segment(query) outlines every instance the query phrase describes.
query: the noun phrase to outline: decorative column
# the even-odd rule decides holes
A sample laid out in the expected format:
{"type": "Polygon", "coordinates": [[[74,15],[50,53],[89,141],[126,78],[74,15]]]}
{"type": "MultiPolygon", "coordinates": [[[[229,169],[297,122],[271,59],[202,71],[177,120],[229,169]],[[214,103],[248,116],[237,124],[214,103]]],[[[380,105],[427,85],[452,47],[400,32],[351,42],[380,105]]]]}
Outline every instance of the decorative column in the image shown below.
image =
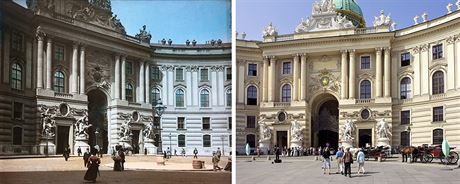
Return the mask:
{"type": "Polygon", "coordinates": [[[342,50],[341,53],[341,99],[348,99],[348,62],[347,57],[348,53],[347,50],[342,50]]]}
{"type": "Polygon", "coordinates": [[[36,32],[37,42],[38,40],[37,57],[37,88],[43,89],[43,44],[45,33],[42,32],[40,28],[41,27],[38,27],[36,32]]]}
{"type": "Polygon", "coordinates": [[[148,62],[149,61],[146,61],[145,66],[145,103],[151,104],[150,99],[150,66],[148,62]]]}
{"type": "Polygon", "coordinates": [[[455,60],[456,62],[455,69],[455,73],[456,77],[455,78],[456,84],[456,88],[459,89],[460,89],[460,41],[460,37],[458,34],[457,37],[454,44],[455,44],[455,53],[458,53],[454,55],[456,56],[455,60]]]}
{"type": "Polygon", "coordinates": [[[246,86],[244,85],[245,73],[245,62],[242,60],[237,60],[237,67],[238,65],[237,72],[238,72],[237,79],[237,89],[238,87],[237,94],[238,94],[237,99],[237,103],[243,104],[244,102],[245,104],[245,100],[246,86]]]}
{"type": "Polygon", "coordinates": [[[270,59],[269,76],[270,80],[269,78],[268,101],[270,102],[274,102],[275,88],[275,79],[276,73],[275,75],[276,69],[276,60],[274,56],[271,56],[270,59]]]}
{"type": "Polygon", "coordinates": [[[51,90],[52,86],[52,71],[51,73],[52,67],[52,39],[48,37],[47,41],[46,58],[46,89],[51,90]]]}
{"type": "MultiPolygon", "coordinates": [[[[186,66],[185,71],[186,71],[185,74],[186,74],[185,77],[186,86],[189,87],[193,86],[192,85],[192,81],[191,66],[186,66]]],[[[192,91],[190,90],[186,90],[186,104],[187,106],[191,106],[192,104],[192,91]]]]}
{"type": "Polygon", "coordinates": [[[349,94],[349,99],[355,99],[355,90],[357,87],[355,84],[355,79],[356,75],[355,73],[356,67],[355,54],[355,50],[349,50],[349,58],[350,66],[349,71],[350,69],[349,78],[349,94]]]}
{"type": "Polygon", "coordinates": [[[414,59],[413,64],[414,62],[414,79],[413,90],[414,96],[417,96],[421,94],[421,81],[420,58],[420,47],[416,46],[416,47],[412,49],[412,56],[414,59]]]}
{"type": "Polygon", "coordinates": [[[145,98],[144,94],[145,90],[144,85],[145,85],[144,78],[145,77],[144,70],[144,61],[140,61],[139,64],[140,64],[139,69],[140,67],[139,72],[140,70],[139,77],[139,93],[138,91],[139,96],[138,101],[139,99],[138,103],[145,103],[145,98]]]}
{"type": "Polygon", "coordinates": [[[72,63],[71,83],[73,85],[69,86],[71,87],[71,89],[70,93],[72,94],[76,94],[78,93],[77,89],[77,85],[78,69],[78,43],[74,42],[73,45],[72,63]]]}
{"type": "Polygon", "coordinates": [[[383,79],[382,70],[382,48],[376,48],[376,88],[375,86],[376,92],[376,98],[381,98],[382,96],[382,77],[383,79]]]}
{"type": "Polygon", "coordinates": [[[452,37],[448,37],[446,41],[447,43],[447,65],[448,63],[447,72],[447,90],[451,90],[455,89],[455,78],[456,80],[455,73],[455,40],[454,36],[450,36],[452,37]]]}
{"type": "Polygon", "coordinates": [[[212,66],[211,69],[211,78],[210,76],[211,82],[211,86],[212,86],[211,90],[211,94],[210,98],[211,100],[210,104],[212,104],[212,106],[216,106],[217,104],[217,95],[215,94],[218,94],[217,89],[217,73],[218,67],[216,66],[212,66]]]}
{"type": "Polygon", "coordinates": [[[293,65],[293,87],[292,85],[293,92],[293,101],[298,101],[298,77],[299,71],[298,73],[298,68],[300,57],[299,53],[294,56],[293,65]]]}
{"type": "Polygon", "coordinates": [[[267,102],[268,98],[268,80],[269,70],[268,72],[269,64],[269,58],[266,56],[264,56],[263,65],[263,89],[262,87],[263,91],[262,100],[263,102],[267,102]]]}
{"type": "Polygon", "coordinates": [[[421,59],[420,63],[421,73],[421,95],[428,95],[429,93],[429,77],[428,73],[429,67],[428,68],[429,58],[429,46],[428,44],[424,44],[421,48],[421,59]]]}
{"type": "MultiPolygon", "coordinates": [[[[127,56],[123,55],[121,56],[121,98],[122,100],[126,100],[126,89],[125,91],[126,85],[126,57],[127,56]]],[[[118,69],[118,73],[117,71],[116,75],[120,75],[119,71],[120,69],[118,69]]],[[[120,90],[120,87],[118,87],[117,90],[120,90]]],[[[119,99],[118,95],[117,98],[119,99]]],[[[116,65],[119,66],[119,64],[116,65]]],[[[120,78],[119,76],[118,78],[120,78]]]]}
{"type": "Polygon", "coordinates": [[[80,47],[80,94],[85,94],[85,88],[86,90],[85,81],[85,51],[85,47],[86,46],[82,45],[80,47]]]}
{"type": "Polygon", "coordinates": [[[221,95],[225,95],[224,88],[224,74],[225,66],[220,66],[218,67],[217,80],[217,94],[216,94],[212,96],[217,96],[218,103],[219,106],[223,106],[224,104],[224,98],[218,98],[221,95]]]}
{"type": "Polygon", "coordinates": [[[307,70],[306,66],[307,62],[307,55],[305,54],[301,54],[301,59],[300,76],[301,83],[300,90],[300,100],[305,101],[306,99],[307,80],[307,70]]]}
{"type": "Polygon", "coordinates": [[[391,82],[390,65],[390,54],[391,48],[385,48],[384,55],[384,97],[386,98],[390,98],[391,96],[391,82]]]}
{"type": "Polygon", "coordinates": [[[115,99],[120,99],[120,55],[116,54],[115,57],[115,99]]]}
{"type": "MultiPolygon", "coordinates": [[[[198,78],[198,73],[199,69],[198,66],[192,66],[192,89],[191,87],[192,95],[192,103],[194,106],[198,106],[199,105],[198,102],[199,97],[198,90],[199,89],[198,86],[199,83],[198,78]]],[[[173,80],[172,71],[169,80],[173,80]]],[[[173,92],[173,88],[171,86],[170,93],[173,94],[175,94],[171,92],[173,92]]],[[[171,94],[171,98],[172,100],[172,96],[171,94]]],[[[172,105],[172,102],[171,103],[172,105]]]]}

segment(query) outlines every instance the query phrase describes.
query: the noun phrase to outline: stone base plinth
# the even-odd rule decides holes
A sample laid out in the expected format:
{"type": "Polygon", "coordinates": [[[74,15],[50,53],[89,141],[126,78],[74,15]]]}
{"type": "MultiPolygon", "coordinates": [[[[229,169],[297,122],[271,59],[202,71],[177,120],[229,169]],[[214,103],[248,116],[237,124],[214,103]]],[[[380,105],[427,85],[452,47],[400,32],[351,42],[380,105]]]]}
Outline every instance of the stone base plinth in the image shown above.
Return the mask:
{"type": "Polygon", "coordinates": [[[42,139],[40,144],[40,148],[39,153],[42,155],[47,155],[45,154],[51,155],[55,155],[56,153],[56,147],[54,143],[53,142],[52,143],[53,139],[42,139]]]}
{"type": "Polygon", "coordinates": [[[298,140],[300,141],[291,141],[291,146],[290,144],[291,149],[293,147],[301,147],[302,145],[302,141],[298,140]]]}
{"type": "Polygon", "coordinates": [[[351,140],[343,140],[341,141],[341,145],[344,149],[348,148],[352,148],[353,146],[353,141],[351,140]]]}
{"type": "Polygon", "coordinates": [[[89,144],[87,142],[89,141],[85,138],[76,138],[75,141],[74,147],[73,151],[74,149],[74,154],[78,154],[78,148],[80,147],[82,154],[85,153],[86,150],[91,151],[89,144]]]}
{"type": "Polygon", "coordinates": [[[122,140],[118,143],[124,148],[127,149],[132,149],[131,141],[129,140],[122,140]]]}
{"type": "Polygon", "coordinates": [[[390,142],[389,138],[379,138],[377,141],[377,146],[381,146],[388,147],[391,145],[389,144],[390,142]]]}
{"type": "MultiPolygon", "coordinates": [[[[147,151],[147,155],[156,155],[157,153],[157,148],[154,144],[154,141],[152,140],[145,140],[144,143],[144,149],[148,150],[147,151]]],[[[145,150],[141,150],[143,154],[145,151],[145,150]]]]}
{"type": "Polygon", "coordinates": [[[267,141],[259,141],[259,148],[261,152],[261,154],[268,154],[268,152],[270,149],[270,142],[269,140],[267,141]]]}

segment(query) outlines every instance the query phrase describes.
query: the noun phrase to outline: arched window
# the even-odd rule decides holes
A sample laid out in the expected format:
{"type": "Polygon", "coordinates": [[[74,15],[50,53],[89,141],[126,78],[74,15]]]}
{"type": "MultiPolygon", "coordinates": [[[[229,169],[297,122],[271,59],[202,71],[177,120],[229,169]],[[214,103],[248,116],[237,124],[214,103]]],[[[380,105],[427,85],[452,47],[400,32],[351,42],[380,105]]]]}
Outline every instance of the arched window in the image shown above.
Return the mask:
{"type": "Polygon", "coordinates": [[[209,107],[209,91],[205,89],[203,89],[200,93],[200,101],[201,107],[209,107]]]}
{"type": "Polygon", "coordinates": [[[283,84],[282,91],[282,102],[291,102],[291,86],[289,84],[285,84],[284,86],[283,84]]]}
{"type": "Polygon", "coordinates": [[[19,64],[15,63],[12,65],[11,72],[11,87],[12,89],[21,90],[22,88],[22,68],[19,64]]]}
{"type": "Polygon", "coordinates": [[[433,136],[432,134],[433,140],[433,144],[442,144],[443,140],[443,129],[434,129],[433,132],[433,136]]]}
{"type": "Polygon", "coordinates": [[[363,80],[360,85],[360,99],[370,99],[371,97],[371,84],[369,80],[363,80]]]}
{"type": "Polygon", "coordinates": [[[439,94],[444,93],[444,75],[442,71],[438,71],[434,73],[432,79],[432,94],[439,94]]]}
{"type": "Polygon", "coordinates": [[[13,130],[13,145],[22,145],[23,133],[22,134],[23,130],[21,127],[14,127],[13,130]]]}
{"type": "Polygon", "coordinates": [[[158,101],[160,98],[160,90],[157,88],[153,88],[151,92],[152,105],[155,106],[156,106],[158,101]]]}
{"type": "Polygon", "coordinates": [[[184,90],[180,89],[176,90],[175,97],[176,95],[176,107],[184,107],[184,90]]]}
{"type": "Polygon", "coordinates": [[[249,86],[247,89],[247,105],[257,105],[257,88],[254,86],[249,86]]]}
{"type": "Polygon", "coordinates": [[[125,90],[126,96],[125,96],[127,101],[129,102],[133,102],[133,95],[134,97],[133,92],[133,86],[129,83],[126,84],[126,88],[125,90]]]}
{"type": "Polygon", "coordinates": [[[256,139],[254,134],[248,134],[246,137],[246,143],[248,143],[250,147],[251,148],[255,148],[255,141],[256,139]]]}
{"type": "Polygon", "coordinates": [[[401,146],[409,146],[410,144],[410,133],[408,131],[405,131],[401,132],[400,142],[401,146]]]}
{"type": "Polygon", "coordinates": [[[231,89],[227,89],[226,94],[226,106],[229,107],[232,105],[232,96],[231,89]]]}
{"type": "Polygon", "coordinates": [[[400,98],[403,99],[410,99],[412,97],[411,90],[411,79],[408,77],[406,77],[402,79],[400,85],[400,98]]]}
{"type": "Polygon", "coordinates": [[[60,93],[64,93],[65,87],[65,77],[63,72],[61,71],[56,71],[54,75],[54,91],[60,93]]]}

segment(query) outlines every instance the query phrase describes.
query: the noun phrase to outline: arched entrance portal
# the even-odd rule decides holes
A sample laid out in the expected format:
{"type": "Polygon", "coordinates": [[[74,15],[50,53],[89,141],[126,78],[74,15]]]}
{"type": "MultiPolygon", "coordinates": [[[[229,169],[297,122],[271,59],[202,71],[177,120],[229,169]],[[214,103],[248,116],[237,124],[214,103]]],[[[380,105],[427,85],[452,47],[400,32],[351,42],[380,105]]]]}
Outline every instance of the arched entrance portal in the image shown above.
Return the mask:
{"type": "Polygon", "coordinates": [[[93,89],[87,93],[88,99],[88,122],[92,125],[89,129],[89,138],[88,142],[93,150],[97,144],[101,149],[103,153],[107,153],[108,143],[107,126],[108,128],[107,122],[108,124],[106,113],[107,115],[107,98],[104,92],[97,89],[93,89]]]}
{"type": "Polygon", "coordinates": [[[312,146],[317,147],[321,146],[322,147],[326,146],[326,144],[333,148],[338,148],[338,135],[339,129],[338,116],[339,118],[338,102],[336,98],[330,94],[326,93],[318,96],[313,100],[311,112],[312,130],[311,138],[312,142],[312,146]]]}

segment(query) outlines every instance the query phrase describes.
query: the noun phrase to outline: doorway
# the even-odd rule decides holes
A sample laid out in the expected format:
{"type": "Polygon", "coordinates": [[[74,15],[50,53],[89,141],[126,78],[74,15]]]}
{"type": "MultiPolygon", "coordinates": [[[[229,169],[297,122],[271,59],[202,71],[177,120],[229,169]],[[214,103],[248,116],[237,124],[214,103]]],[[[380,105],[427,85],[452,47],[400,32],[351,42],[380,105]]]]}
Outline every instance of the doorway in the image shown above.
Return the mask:
{"type": "Polygon", "coordinates": [[[88,121],[92,126],[88,128],[88,132],[89,136],[88,142],[93,152],[94,146],[98,145],[100,149],[101,149],[103,153],[107,153],[108,147],[108,138],[107,131],[108,127],[107,114],[107,98],[104,92],[98,89],[94,89],[87,93],[88,99],[88,121]]]}
{"type": "Polygon", "coordinates": [[[279,147],[284,149],[285,146],[287,149],[288,144],[286,143],[288,142],[287,139],[287,131],[277,131],[276,136],[277,134],[277,144],[279,147]]]}
{"type": "Polygon", "coordinates": [[[338,148],[338,133],[333,131],[327,130],[320,130],[318,134],[318,146],[324,147],[327,145],[332,148],[338,148]]]}
{"type": "Polygon", "coordinates": [[[311,110],[311,145],[314,147],[325,147],[328,143],[329,147],[336,148],[338,147],[339,135],[339,125],[338,120],[339,116],[338,101],[333,94],[325,93],[318,96],[312,101],[311,110]]]}
{"type": "Polygon", "coordinates": [[[133,152],[134,154],[138,154],[139,152],[139,140],[140,130],[132,130],[132,142],[133,152]]]}
{"type": "Polygon", "coordinates": [[[367,144],[371,147],[372,147],[372,129],[359,129],[359,138],[358,140],[359,144],[358,144],[360,148],[366,147],[366,143],[367,144]]]}
{"type": "Polygon", "coordinates": [[[69,132],[70,126],[57,126],[57,141],[56,154],[63,154],[64,150],[66,146],[69,146],[69,132]]]}

